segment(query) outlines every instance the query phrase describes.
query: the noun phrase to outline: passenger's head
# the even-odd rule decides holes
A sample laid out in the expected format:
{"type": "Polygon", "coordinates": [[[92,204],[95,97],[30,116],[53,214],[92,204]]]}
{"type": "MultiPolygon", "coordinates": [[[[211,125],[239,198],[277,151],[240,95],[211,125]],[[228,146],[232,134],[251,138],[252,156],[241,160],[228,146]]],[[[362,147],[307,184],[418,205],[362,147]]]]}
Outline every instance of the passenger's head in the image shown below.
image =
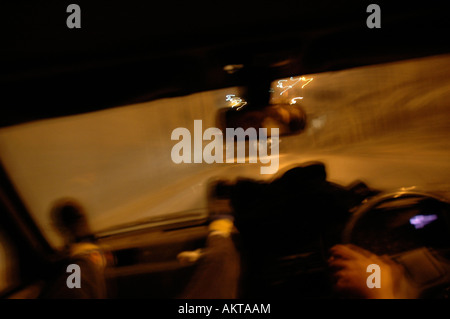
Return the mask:
{"type": "Polygon", "coordinates": [[[93,236],[89,226],[85,212],[81,205],[77,201],[70,199],[64,199],[57,202],[54,206],[52,212],[52,218],[56,226],[68,243],[79,242],[88,239],[93,236]]]}

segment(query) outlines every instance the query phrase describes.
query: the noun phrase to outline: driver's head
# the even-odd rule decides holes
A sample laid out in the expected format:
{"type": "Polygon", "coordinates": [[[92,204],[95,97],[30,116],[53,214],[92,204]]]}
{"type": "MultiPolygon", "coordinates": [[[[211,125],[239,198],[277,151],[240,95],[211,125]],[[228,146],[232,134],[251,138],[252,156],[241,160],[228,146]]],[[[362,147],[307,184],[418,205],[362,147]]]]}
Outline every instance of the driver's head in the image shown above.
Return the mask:
{"type": "Polygon", "coordinates": [[[69,244],[82,241],[89,239],[92,235],[84,210],[80,204],[74,200],[70,199],[64,199],[55,204],[52,211],[52,218],[56,226],[69,244]]]}

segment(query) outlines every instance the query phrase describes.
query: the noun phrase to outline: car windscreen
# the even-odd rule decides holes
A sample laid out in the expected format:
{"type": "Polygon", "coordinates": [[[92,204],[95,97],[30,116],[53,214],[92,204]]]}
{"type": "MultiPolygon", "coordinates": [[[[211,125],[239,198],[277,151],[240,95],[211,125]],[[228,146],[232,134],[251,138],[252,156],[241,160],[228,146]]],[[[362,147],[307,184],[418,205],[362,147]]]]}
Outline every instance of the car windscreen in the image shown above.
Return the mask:
{"type": "Polygon", "coordinates": [[[278,138],[279,166],[270,174],[261,174],[262,161],[250,162],[248,154],[246,163],[226,162],[209,164],[201,154],[196,163],[194,156],[196,146],[204,153],[210,141],[201,137],[207,129],[217,127],[217,112],[224,107],[246,108],[239,88],[234,87],[107,109],[101,111],[38,121],[7,127],[0,129],[0,159],[11,180],[33,218],[54,247],[62,244],[62,238],[53,225],[50,213],[55,203],[64,198],[76,199],[84,208],[94,232],[156,218],[160,221],[165,217],[184,212],[189,216],[207,214],[206,191],[209,180],[218,177],[233,179],[241,176],[262,179],[272,178],[291,164],[313,160],[325,163],[329,180],[345,185],[357,179],[365,180],[371,187],[382,189],[409,186],[420,186],[440,188],[450,180],[449,100],[450,96],[450,54],[411,60],[308,75],[297,75],[272,82],[272,104],[299,105],[307,116],[305,130],[298,134],[278,138]],[[192,162],[188,163],[173,157],[175,146],[181,141],[172,133],[179,128],[184,132],[189,132],[192,162]]]}

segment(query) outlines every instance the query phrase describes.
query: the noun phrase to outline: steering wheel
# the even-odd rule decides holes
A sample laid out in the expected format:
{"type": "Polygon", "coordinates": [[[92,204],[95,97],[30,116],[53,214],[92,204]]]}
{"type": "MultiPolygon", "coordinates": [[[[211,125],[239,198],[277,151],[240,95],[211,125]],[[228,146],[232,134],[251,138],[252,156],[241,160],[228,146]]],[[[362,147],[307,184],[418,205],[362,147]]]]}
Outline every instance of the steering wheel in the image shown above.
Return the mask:
{"type": "Polygon", "coordinates": [[[450,204],[447,200],[431,194],[406,190],[391,192],[378,195],[364,202],[348,222],[343,234],[343,242],[356,245],[379,255],[387,255],[393,260],[403,265],[405,274],[421,293],[421,297],[441,298],[450,297],[450,204]]]}
{"type": "Polygon", "coordinates": [[[405,190],[400,190],[378,195],[364,202],[348,222],[343,234],[343,242],[358,245],[377,254],[396,254],[425,246],[440,249],[450,248],[450,203],[444,199],[432,194],[405,190]]]}

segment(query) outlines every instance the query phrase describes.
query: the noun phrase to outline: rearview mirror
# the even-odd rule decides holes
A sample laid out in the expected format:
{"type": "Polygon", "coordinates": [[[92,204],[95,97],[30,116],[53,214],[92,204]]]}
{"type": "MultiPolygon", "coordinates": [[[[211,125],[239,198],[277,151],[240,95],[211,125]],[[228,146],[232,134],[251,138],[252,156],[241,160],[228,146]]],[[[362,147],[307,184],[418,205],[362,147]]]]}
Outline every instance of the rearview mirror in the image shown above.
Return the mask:
{"type": "Polygon", "coordinates": [[[238,107],[224,108],[219,111],[218,118],[218,125],[224,131],[225,128],[233,128],[235,129],[240,127],[245,130],[249,128],[254,128],[257,130],[261,128],[266,128],[267,130],[268,136],[270,136],[271,128],[279,128],[279,136],[291,135],[300,133],[305,129],[306,123],[306,115],[304,110],[297,104],[280,104],[278,105],[270,105],[263,108],[246,108],[245,105],[238,107]]]}

